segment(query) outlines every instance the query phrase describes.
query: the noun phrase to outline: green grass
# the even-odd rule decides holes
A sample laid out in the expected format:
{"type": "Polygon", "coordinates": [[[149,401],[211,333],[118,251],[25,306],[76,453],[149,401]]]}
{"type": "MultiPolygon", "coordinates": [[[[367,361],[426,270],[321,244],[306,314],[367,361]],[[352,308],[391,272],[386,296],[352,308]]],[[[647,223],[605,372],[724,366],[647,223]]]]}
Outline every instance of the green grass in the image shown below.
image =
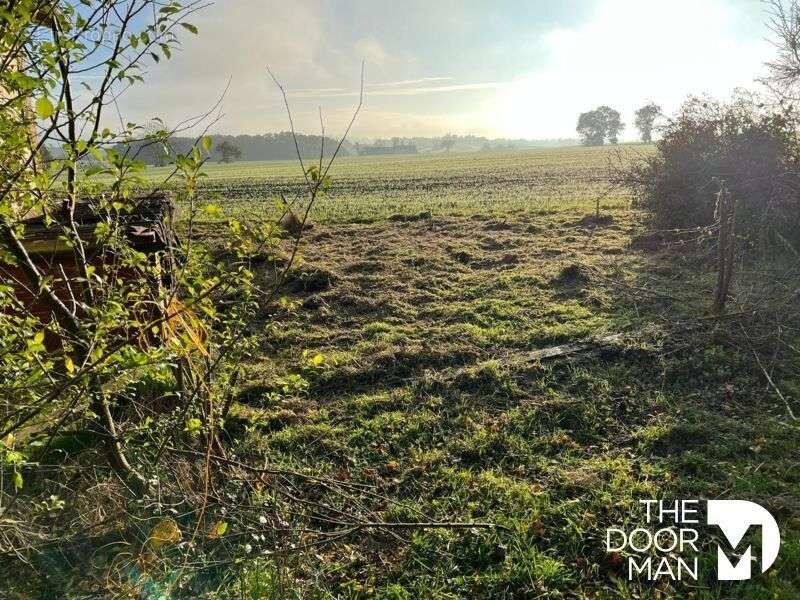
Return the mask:
{"type": "MultiPolygon", "coordinates": [[[[608,186],[604,169],[612,153],[606,149],[571,148],[510,153],[343,159],[335,165],[332,193],[320,202],[297,269],[317,283],[291,288],[299,308],[278,315],[278,326],[257,331],[263,352],[248,364],[235,414],[259,425],[235,436],[233,450],[242,456],[268,457],[271,464],[367,484],[393,501],[375,510],[385,520],[493,521],[509,527],[510,533],[485,530],[419,530],[400,541],[384,534],[361,532],[334,546],[248,568],[225,593],[231,597],[530,598],[546,597],[619,598],[791,598],[800,596],[800,522],[791,500],[800,497],[797,443],[800,428],[768,392],[748,353],[726,343],[725,325],[709,319],[698,330],[674,330],[669,324],[706,311],[714,282],[713,265],[696,258],[692,250],[645,249],[634,241],[645,230],[645,216],[630,207],[630,197],[613,193],[602,200],[603,223],[584,218],[608,186]],[[707,570],[697,588],[626,581],[621,565],[603,551],[605,528],[634,525],[639,498],[749,498],[771,508],[782,527],[783,543],[780,560],[767,574],[741,584],[717,584],[707,570]],[[601,353],[529,364],[518,359],[526,352],[559,343],[579,341],[602,332],[628,332],[628,346],[601,353]],[[285,393],[275,381],[300,372],[309,385],[301,391],[285,393]],[[304,349],[326,355],[325,365],[311,371],[300,366],[304,349]]],[[[281,187],[298,185],[295,163],[245,163],[211,168],[207,189],[225,195],[224,205],[235,214],[261,210],[258,202],[281,187]]]]}
{"type": "MultiPolygon", "coordinates": [[[[335,183],[329,194],[315,208],[314,219],[322,223],[371,222],[394,215],[416,215],[427,210],[437,215],[493,214],[500,217],[520,213],[558,211],[566,204],[592,207],[596,198],[608,191],[607,166],[617,155],[604,148],[571,147],[558,149],[535,149],[517,152],[463,153],[379,157],[343,157],[334,162],[331,173],[335,183]]],[[[230,212],[262,215],[272,209],[272,198],[279,191],[287,192],[288,199],[302,184],[302,172],[296,160],[223,164],[209,163],[205,169],[208,175],[203,187],[207,195],[214,195],[230,212]]],[[[619,151],[624,159],[650,152],[651,146],[622,146],[619,151]]],[[[153,182],[163,181],[171,172],[170,167],[150,168],[144,175],[153,182]]],[[[628,200],[627,195],[612,192],[603,202],[613,204],[628,200]]]]}

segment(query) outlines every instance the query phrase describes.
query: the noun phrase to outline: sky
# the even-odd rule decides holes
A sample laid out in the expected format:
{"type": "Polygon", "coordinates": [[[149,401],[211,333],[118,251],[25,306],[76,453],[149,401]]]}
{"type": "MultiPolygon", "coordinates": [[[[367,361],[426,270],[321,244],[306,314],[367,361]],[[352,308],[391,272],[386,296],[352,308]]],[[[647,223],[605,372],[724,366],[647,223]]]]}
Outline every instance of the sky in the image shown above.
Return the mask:
{"type": "Polygon", "coordinates": [[[634,138],[633,112],[651,99],[670,113],[690,94],[706,94],[726,100],[737,87],[751,87],[775,49],[769,43],[763,4],[756,0],[427,0],[218,0],[193,18],[200,36],[183,35],[182,50],[171,59],[150,67],[146,83],[125,93],[121,102],[127,118],[141,123],[158,115],[171,125],[210,108],[231,82],[221,104],[223,114],[212,130],[217,133],[255,134],[289,129],[281,95],[267,73],[267,65],[286,88],[298,131],[319,133],[321,109],[327,133],[341,134],[357,102],[362,60],[365,71],[364,106],[351,134],[356,138],[441,135],[449,133],[516,138],[574,138],[578,114],[606,103],[620,111],[628,126],[622,139],[634,138]]]}

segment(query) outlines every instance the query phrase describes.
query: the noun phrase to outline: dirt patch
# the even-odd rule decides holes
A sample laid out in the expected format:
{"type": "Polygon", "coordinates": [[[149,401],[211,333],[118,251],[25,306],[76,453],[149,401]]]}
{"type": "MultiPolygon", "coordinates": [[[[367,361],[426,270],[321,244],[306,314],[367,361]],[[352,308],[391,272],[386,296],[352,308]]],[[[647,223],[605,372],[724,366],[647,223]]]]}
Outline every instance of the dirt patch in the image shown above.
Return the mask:
{"type": "Polygon", "coordinates": [[[475,260],[474,256],[468,252],[463,250],[447,249],[453,259],[462,264],[468,264],[475,260]]]}
{"type": "Polygon", "coordinates": [[[494,238],[490,237],[485,237],[480,240],[480,247],[484,250],[493,251],[502,249],[506,247],[506,244],[494,238]]]}
{"type": "Polygon", "coordinates": [[[501,269],[510,267],[519,264],[520,260],[518,255],[510,253],[508,253],[499,258],[489,258],[472,263],[472,266],[478,269],[489,269],[494,268],[501,269]]]}
{"type": "Polygon", "coordinates": [[[322,299],[318,296],[314,295],[309,297],[305,299],[301,305],[303,309],[308,310],[316,310],[320,308],[324,303],[322,299]]]}
{"type": "Polygon", "coordinates": [[[373,313],[381,309],[384,303],[382,300],[375,300],[365,295],[349,293],[334,296],[328,295],[323,299],[333,307],[337,307],[350,313],[361,314],[373,313]]]}
{"type": "Polygon", "coordinates": [[[285,286],[286,290],[293,293],[303,292],[314,293],[326,290],[332,286],[336,279],[332,273],[326,270],[317,268],[309,270],[292,270],[287,276],[287,280],[285,286]]]}
{"type": "Polygon", "coordinates": [[[489,222],[484,225],[483,229],[489,231],[505,231],[513,229],[512,225],[505,220],[494,220],[489,222]]]}
{"type": "Polygon", "coordinates": [[[382,263],[375,261],[360,261],[346,265],[343,269],[344,273],[374,273],[382,271],[385,267],[382,263]]]}
{"type": "Polygon", "coordinates": [[[588,284],[590,279],[587,271],[585,267],[579,264],[574,263],[562,268],[558,276],[550,282],[554,287],[565,288],[583,288],[588,284]]]}
{"type": "Polygon", "coordinates": [[[392,215],[388,217],[388,220],[394,222],[412,222],[432,219],[432,215],[431,211],[423,211],[414,215],[398,214],[392,215]]]}
{"type": "Polygon", "coordinates": [[[545,248],[536,253],[541,257],[547,258],[559,256],[564,254],[564,250],[557,248],[545,248]]]}
{"type": "Polygon", "coordinates": [[[613,215],[604,215],[586,214],[585,216],[571,224],[572,226],[579,227],[603,227],[611,225],[614,221],[613,215]]]}

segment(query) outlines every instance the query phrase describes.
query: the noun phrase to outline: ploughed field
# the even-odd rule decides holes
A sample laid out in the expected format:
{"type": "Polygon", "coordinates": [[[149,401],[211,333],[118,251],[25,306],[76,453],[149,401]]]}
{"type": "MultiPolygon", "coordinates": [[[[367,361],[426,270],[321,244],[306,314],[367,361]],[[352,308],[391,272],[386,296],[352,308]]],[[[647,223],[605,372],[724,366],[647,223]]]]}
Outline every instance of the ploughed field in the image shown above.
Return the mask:
{"type": "MultiPolygon", "coordinates": [[[[332,169],[333,187],[319,202],[281,306],[262,306],[263,324],[252,332],[259,346],[244,369],[228,429],[234,456],[349,483],[347,498],[324,488],[312,501],[335,504],[372,521],[496,522],[508,529],[361,529],[344,538],[295,556],[265,558],[231,584],[230,592],[248,597],[458,597],[700,597],[800,598],[800,479],[799,428],[768,389],[750,354],[726,342],[727,322],[707,318],[714,282],[713,261],[692,242],[649,232],[645,215],[608,184],[607,162],[618,157],[613,149],[566,148],[515,152],[340,159],[332,169]],[[735,585],[714,583],[715,547],[705,544],[698,583],[627,581],[626,553],[605,552],[606,529],[645,526],[639,499],[718,498],[753,499],[771,510],[781,526],[783,543],[778,561],[768,573],[735,585]],[[580,352],[543,357],[536,350],[588,340],[606,333],[623,336],[580,352]]],[[[299,188],[297,163],[240,163],[209,167],[203,192],[219,193],[218,203],[235,214],[270,215],[272,194],[299,188]]],[[[258,276],[267,283],[274,268],[265,262],[258,276]]],[[[304,505],[293,512],[300,523],[312,509],[304,505]]],[[[645,147],[627,147],[622,157],[650,151],[645,147]]],[[[212,239],[217,233],[211,221],[201,225],[212,239]]]]}
{"type": "MultiPolygon", "coordinates": [[[[396,214],[427,210],[452,214],[471,214],[475,212],[503,214],[513,211],[549,208],[567,203],[591,202],[607,188],[607,165],[618,157],[616,151],[600,148],[575,147],[552,150],[534,150],[515,152],[449,153],[399,156],[340,157],[330,171],[334,184],[327,198],[315,208],[314,221],[333,222],[358,222],[378,220],[396,214]]],[[[292,194],[303,190],[298,161],[269,161],[225,164],[209,163],[204,169],[208,176],[202,185],[206,192],[219,195],[227,206],[256,213],[272,206],[272,197],[281,191],[291,198],[292,194]]],[[[155,181],[164,180],[171,172],[171,167],[150,168],[146,176],[155,181]]],[[[619,151],[625,158],[649,152],[648,146],[630,146],[619,151]]],[[[314,161],[305,161],[309,167],[314,161]]]]}

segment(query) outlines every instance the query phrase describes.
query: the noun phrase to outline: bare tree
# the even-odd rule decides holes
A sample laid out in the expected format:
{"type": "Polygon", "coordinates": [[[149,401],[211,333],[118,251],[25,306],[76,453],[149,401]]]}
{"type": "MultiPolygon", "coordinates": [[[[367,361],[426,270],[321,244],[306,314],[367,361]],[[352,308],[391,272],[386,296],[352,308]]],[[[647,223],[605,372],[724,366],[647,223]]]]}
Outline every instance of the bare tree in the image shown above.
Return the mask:
{"type": "Polygon", "coordinates": [[[794,102],[800,99],[800,90],[797,86],[800,82],[800,0],[764,0],[767,6],[768,26],[774,36],[771,41],[777,50],[777,57],[773,60],[766,63],[770,74],[760,80],[781,98],[780,99],[794,102]]]}

